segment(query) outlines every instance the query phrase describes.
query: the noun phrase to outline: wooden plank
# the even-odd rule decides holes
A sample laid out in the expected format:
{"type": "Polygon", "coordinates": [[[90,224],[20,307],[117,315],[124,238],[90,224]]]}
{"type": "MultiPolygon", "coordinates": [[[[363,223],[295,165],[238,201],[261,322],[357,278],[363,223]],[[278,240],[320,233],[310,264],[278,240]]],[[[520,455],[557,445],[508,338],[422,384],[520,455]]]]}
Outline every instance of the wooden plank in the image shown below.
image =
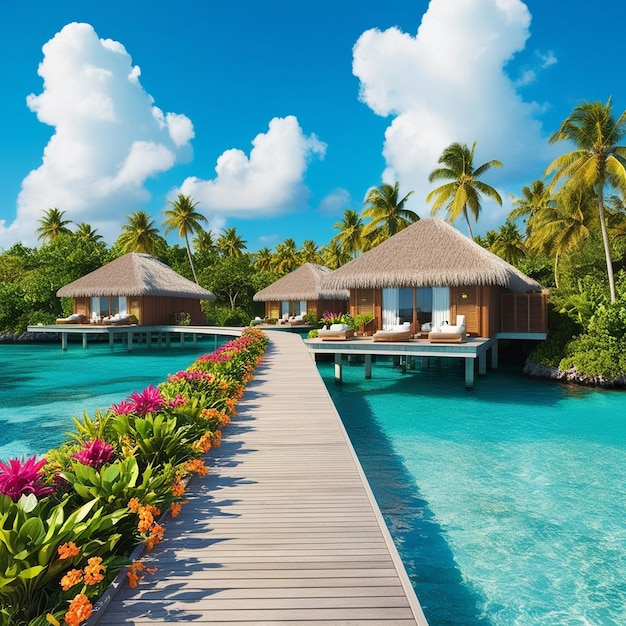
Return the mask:
{"type": "Polygon", "coordinates": [[[296,334],[270,333],[271,343],[265,358],[238,406],[239,413],[225,430],[223,445],[207,454],[208,475],[191,480],[187,504],[178,518],[166,520],[166,539],[141,560],[159,569],[133,590],[122,584],[104,611],[98,611],[89,625],[198,623],[203,624],[303,624],[408,624],[426,626],[424,616],[333,404],[302,340],[296,334]]]}

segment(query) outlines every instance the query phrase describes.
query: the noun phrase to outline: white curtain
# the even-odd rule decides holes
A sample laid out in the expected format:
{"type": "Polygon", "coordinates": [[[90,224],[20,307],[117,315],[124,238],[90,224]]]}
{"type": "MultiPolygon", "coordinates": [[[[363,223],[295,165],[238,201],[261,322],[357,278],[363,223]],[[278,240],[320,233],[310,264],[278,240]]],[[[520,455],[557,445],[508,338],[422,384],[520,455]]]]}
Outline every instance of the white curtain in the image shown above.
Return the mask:
{"type": "Polygon", "coordinates": [[[382,317],[383,329],[387,329],[399,323],[399,288],[383,288],[382,301],[382,317]]]}
{"type": "Polygon", "coordinates": [[[432,318],[433,326],[438,326],[445,322],[452,323],[450,319],[450,306],[449,287],[436,287],[432,289],[432,318]]]}

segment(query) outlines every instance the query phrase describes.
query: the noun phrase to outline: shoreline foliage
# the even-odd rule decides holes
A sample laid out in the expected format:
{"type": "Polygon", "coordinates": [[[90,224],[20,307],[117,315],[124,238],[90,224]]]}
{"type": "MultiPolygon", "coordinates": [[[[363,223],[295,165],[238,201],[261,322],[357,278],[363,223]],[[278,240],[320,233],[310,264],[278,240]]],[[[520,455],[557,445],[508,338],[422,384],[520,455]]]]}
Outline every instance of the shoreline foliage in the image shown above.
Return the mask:
{"type": "Polygon", "coordinates": [[[150,386],[91,418],[85,414],[82,421],[75,419],[76,432],[59,447],[49,451],[43,459],[13,460],[0,464],[0,626],[78,626],[92,615],[94,604],[123,568],[127,568],[127,582],[134,588],[152,570],[128,558],[140,543],[149,551],[164,538],[165,528],[159,520],[167,510],[175,518],[185,503],[185,485],[191,476],[208,473],[203,457],[211,448],[219,446],[223,429],[236,413],[236,406],[269,344],[267,336],[259,329],[245,328],[241,335],[211,353],[201,356],[185,370],[172,375],[156,387],[150,386]]]}

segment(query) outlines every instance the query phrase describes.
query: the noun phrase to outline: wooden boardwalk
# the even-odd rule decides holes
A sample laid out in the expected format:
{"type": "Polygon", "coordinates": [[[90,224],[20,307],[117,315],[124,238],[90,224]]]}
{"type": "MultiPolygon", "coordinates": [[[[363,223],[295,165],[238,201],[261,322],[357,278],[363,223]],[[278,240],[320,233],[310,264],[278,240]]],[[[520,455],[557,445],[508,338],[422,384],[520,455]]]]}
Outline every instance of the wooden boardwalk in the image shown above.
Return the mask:
{"type": "Polygon", "coordinates": [[[225,430],[223,445],[207,454],[210,471],[206,477],[194,477],[189,486],[188,502],[177,519],[168,519],[165,540],[141,560],[159,570],[133,590],[123,583],[106,607],[91,618],[100,625],[193,623],[204,624],[281,624],[360,624],[426,625],[425,618],[331,400],[311,356],[298,334],[269,332],[271,342],[263,362],[238,406],[239,413],[225,430]]]}

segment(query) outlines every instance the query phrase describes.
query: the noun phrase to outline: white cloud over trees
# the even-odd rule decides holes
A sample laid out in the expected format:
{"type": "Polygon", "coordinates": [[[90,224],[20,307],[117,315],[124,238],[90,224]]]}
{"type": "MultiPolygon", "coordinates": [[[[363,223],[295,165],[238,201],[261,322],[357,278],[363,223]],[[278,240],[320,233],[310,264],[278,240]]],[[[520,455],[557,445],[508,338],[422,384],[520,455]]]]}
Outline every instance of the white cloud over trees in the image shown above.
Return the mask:
{"type": "Polygon", "coordinates": [[[191,153],[190,141],[194,136],[193,124],[186,116],[174,113],[163,113],[140,84],[140,69],[132,64],[132,59],[121,43],[100,38],[88,23],[70,23],[43,46],[43,59],[37,71],[43,80],[43,93],[28,95],[27,104],[40,121],[53,127],[54,132],[44,150],[41,165],[24,178],[18,200],[16,221],[5,231],[24,241],[32,240],[33,226],[47,208],[56,207],[66,212],[65,217],[75,222],[87,221],[105,236],[117,236],[122,219],[150,196],[144,186],[148,179],[172,168],[176,163],[189,158],[191,153]]]}
{"type": "MultiPolygon", "coordinates": [[[[444,148],[454,142],[471,144],[477,141],[475,166],[493,159],[501,161],[505,167],[490,174],[490,183],[502,188],[521,179],[527,185],[529,173],[547,154],[547,144],[537,117],[540,106],[523,100],[505,69],[506,64],[524,47],[529,36],[531,17],[526,5],[519,0],[465,0],[461,2],[446,0],[431,0],[415,36],[391,28],[382,32],[376,29],[365,31],[355,44],[353,51],[353,73],[360,79],[360,98],[378,115],[393,118],[386,131],[383,152],[386,164],[382,181],[393,184],[398,179],[404,191],[414,190],[411,206],[422,215],[428,212],[424,199],[432,188],[427,177],[435,167],[444,148]]],[[[540,69],[557,62],[551,53],[541,59],[540,69]]],[[[519,194],[518,186],[508,190],[519,194]]]]}

